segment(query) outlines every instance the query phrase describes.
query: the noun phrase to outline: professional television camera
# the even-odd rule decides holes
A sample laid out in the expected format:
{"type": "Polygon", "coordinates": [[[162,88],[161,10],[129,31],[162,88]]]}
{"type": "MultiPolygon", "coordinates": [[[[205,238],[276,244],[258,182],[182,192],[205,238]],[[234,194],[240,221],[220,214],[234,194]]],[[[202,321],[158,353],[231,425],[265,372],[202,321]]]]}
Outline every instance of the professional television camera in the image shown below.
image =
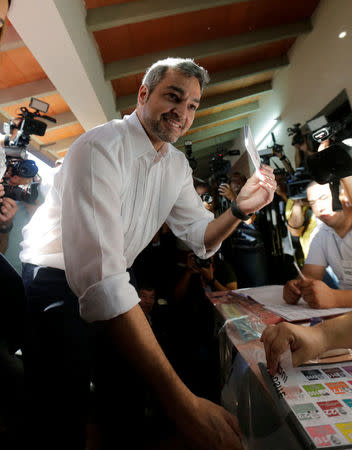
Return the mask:
{"type": "MultiPolygon", "coordinates": [[[[271,133],[273,144],[265,149],[257,151],[258,152],[262,162],[269,165],[270,163],[270,159],[275,156],[281,160],[284,167],[286,171],[290,174],[294,173],[292,166],[288,158],[287,158],[283,149],[283,145],[277,143],[274,133],[271,133]]],[[[274,161],[275,168],[279,168],[275,162],[274,161]]]]}
{"type": "Polygon", "coordinates": [[[332,196],[332,206],[334,211],[342,210],[342,206],[339,200],[339,193],[340,179],[352,175],[352,148],[341,141],[352,137],[352,112],[347,117],[340,121],[328,123],[323,115],[322,116],[307,123],[312,132],[313,138],[318,142],[322,142],[327,139],[332,139],[333,143],[327,148],[310,156],[307,160],[308,169],[312,177],[317,183],[322,184],[329,183],[332,196]],[[326,122],[324,126],[321,125],[324,121],[326,122]],[[321,127],[317,129],[319,122],[321,127]]]}
{"type": "MultiPolygon", "coordinates": [[[[210,159],[209,161],[212,177],[215,182],[217,188],[222,184],[229,183],[228,173],[231,171],[231,163],[229,160],[225,160],[224,157],[228,155],[233,156],[241,154],[239,150],[232,150],[222,151],[220,150],[210,155],[210,159]]],[[[217,202],[219,205],[219,209],[220,213],[221,213],[228,209],[230,205],[230,201],[223,196],[217,196],[217,202]]],[[[218,194],[217,189],[216,189],[215,193],[218,194]]]]}
{"type": "Polygon", "coordinates": [[[46,123],[37,119],[39,117],[56,123],[56,119],[41,113],[46,113],[49,107],[48,103],[42,101],[32,97],[29,106],[34,112],[31,111],[25,107],[20,108],[21,113],[13,119],[3,124],[3,130],[5,134],[4,142],[6,159],[6,170],[3,184],[6,197],[11,198],[17,201],[23,201],[30,204],[34,204],[38,196],[38,182],[32,180],[38,174],[38,168],[33,160],[28,159],[26,149],[29,144],[31,135],[44,136],[47,127],[46,123]],[[24,187],[20,186],[27,185],[24,187]]]}
{"type": "Polygon", "coordinates": [[[211,174],[216,181],[218,185],[229,182],[227,175],[231,169],[231,165],[230,161],[224,159],[224,157],[228,155],[233,156],[241,154],[239,150],[232,150],[222,151],[220,150],[210,155],[210,159],[209,161],[211,174]]]}
{"type": "Polygon", "coordinates": [[[192,150],[192,141],[185,141],[184,144],[186,151],[186,157],[189,163],[192,170],[195,171],[197,167],[197,162],[193,155],[192,150]]]}
{"type": "Polygon", "coordinates": [[[287,197],[293,200],[305,199],[307,195],[307,188],[309,184],[312,180],[310,174],[305,171],[303,167],[299,167],[294,173],[288,176],[287,181],[287,197]]]}
{"type": "Polygon", "coordinates": [[[312,134],[313,139],[319,143],[331,138],[336,142],[341,142],[346,139],[350,138],[352,135],[352,113],[351,113],[340,121],[328,122],[325,116],[320,116],[317,118],[307,122],[308,127],[312,134]]]}
{"type": "Polygon", "coordinates": [[[41,113],[47,113],[49,106],[49,104],[38,99],[32,97],[29,106],[34,112],[30,111],[25,107],[20,107],[21,113],[15,118],[3,124],[3,129],[5,136],[4,143],[5,147],[25,149],[29,144],[30,140],[30,135],[44,136],[46,130],[47,124],[42,121],[37,119],[38,117],[52,122],[56,123],[56,119],[41,113]],[[13,137],[14,132],[17,128],[17,134],[13,137]]]}

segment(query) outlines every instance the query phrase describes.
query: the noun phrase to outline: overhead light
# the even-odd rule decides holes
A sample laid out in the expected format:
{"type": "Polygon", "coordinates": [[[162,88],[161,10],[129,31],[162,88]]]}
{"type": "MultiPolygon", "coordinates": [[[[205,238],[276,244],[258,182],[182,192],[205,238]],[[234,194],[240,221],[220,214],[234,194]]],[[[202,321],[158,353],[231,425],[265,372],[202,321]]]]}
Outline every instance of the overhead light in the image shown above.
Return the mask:
{"type": "Polygon", "coordinates": [[[339,33],[338,37],[341,39],[343,39],[347,34],[347,32],[345,31],[343,31],[339,33]]]}
{"type": "Polygon", "coordinates": [[[262,137],[260,139],[256,144],[257,148],[261,145],[270,134],[270,133],[274,131],[276,127],[280,124],[280,118],[277,118],[270,121],[269,121],[264,130],[261,134],[262,137]]]}

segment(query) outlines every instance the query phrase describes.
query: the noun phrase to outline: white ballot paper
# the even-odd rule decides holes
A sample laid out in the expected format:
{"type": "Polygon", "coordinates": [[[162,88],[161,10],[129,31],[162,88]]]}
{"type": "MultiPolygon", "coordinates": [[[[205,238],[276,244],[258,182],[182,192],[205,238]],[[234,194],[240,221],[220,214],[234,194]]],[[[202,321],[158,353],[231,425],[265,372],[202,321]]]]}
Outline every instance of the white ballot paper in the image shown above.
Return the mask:
{"type": "Polygon", "coordinates": [[[287,304],[283,298],[283,285],[267,285],[269,286],[264,286],[252,288],[245,288],[233,291],[244,296],[249,296],[259,303],[265,306],[266,309],[290,322],[308,320],[313,317],[327,317],[346,313],[352,311],[352,308],[341,308],[319,309],[310,308],[307,303],[301,298],[297,304],[293,305],[287,304]]]}
{"type": "Polygon", "coordinates": [[[252,161],[255,167],[255,169],[259,171],[261,163],[260,157],[253,138],[249,125],[245,125],[244,128],[245,146],[249,155],[250,155],[252,161]]]}

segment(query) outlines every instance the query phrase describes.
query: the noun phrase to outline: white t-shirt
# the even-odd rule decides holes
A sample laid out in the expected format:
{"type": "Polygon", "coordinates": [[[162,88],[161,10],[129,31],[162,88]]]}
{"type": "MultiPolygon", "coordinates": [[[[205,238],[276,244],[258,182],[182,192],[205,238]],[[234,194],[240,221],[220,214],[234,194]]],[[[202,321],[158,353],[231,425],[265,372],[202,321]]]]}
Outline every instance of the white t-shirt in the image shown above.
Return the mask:
{"type": "Polygon", "coordinates": [[[344,280],[343,271],[343,261],[352,261],[352,229],[342,238],[330,227],[323,223],[320,226],[317,232],[311,241],[309,253],[305,263],[323,266],[325,267],[330,265],[337,277],[339,282],[339,289],[352,289],[352,285],[344,280]]]}
{"type": "Polygon", "coordinates": [[[130,116],[125,116],[123,120],[115,120],[91,130],[76,140],[66,155],[61,170],[55,175],[53,185],[46,198],[23,231],[22,251],[20,257],[23,262],[65,270],[68,282],[72,290],[79,298],[81,315],[86,321],[107,320],[127,311],[140,301],[135,290],[129,282],[129,275],[125,270],[132,265],[135,258],[147,245],[165,221],[177,237],[186,241],[188,246],[200,257],[210,257],[219,248],[207,253],[204,244],[204,236],[208,223],[213,220],[214,215],[205,209],[193,186],[192,171],[183,153],[168,143],[157,153],[137,117],[135,112],[130,116]]]}

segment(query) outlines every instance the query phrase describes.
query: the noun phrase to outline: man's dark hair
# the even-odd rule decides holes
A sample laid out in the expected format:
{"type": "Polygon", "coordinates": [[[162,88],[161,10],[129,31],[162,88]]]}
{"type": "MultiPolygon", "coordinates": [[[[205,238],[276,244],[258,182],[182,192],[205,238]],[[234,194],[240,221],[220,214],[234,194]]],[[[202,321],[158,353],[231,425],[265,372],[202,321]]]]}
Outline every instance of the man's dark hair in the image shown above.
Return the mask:
{"type": "Polygon", "coordinates": [[[209,193],[211,189],[209,184],[207,182],[198,180],[195,180],[194,183],[194,188],[196,189],[198,187],[202,187],[208,189],[209,193]]]}
{"type": "Polygon", "coordinates": [[[150,95],[158,84],[162,81],[166,74],[169,68],[178,71],[187,77],[196,77],[199,83],[202,92],[209,81],[209,76],[207,70],[195,63],[193,59],[187,58],[172,58],[170,57],[156,62],[148,68],[143,78],[142,83],[148,87],[150,95]]]}
{"type": "Polygon", "coordinates": [[[140,294],[141,290],[151,291],[155,291],[156,288],[149,283],[147,282],[142,282],[138,288],[138,291],[140,294]]]}

